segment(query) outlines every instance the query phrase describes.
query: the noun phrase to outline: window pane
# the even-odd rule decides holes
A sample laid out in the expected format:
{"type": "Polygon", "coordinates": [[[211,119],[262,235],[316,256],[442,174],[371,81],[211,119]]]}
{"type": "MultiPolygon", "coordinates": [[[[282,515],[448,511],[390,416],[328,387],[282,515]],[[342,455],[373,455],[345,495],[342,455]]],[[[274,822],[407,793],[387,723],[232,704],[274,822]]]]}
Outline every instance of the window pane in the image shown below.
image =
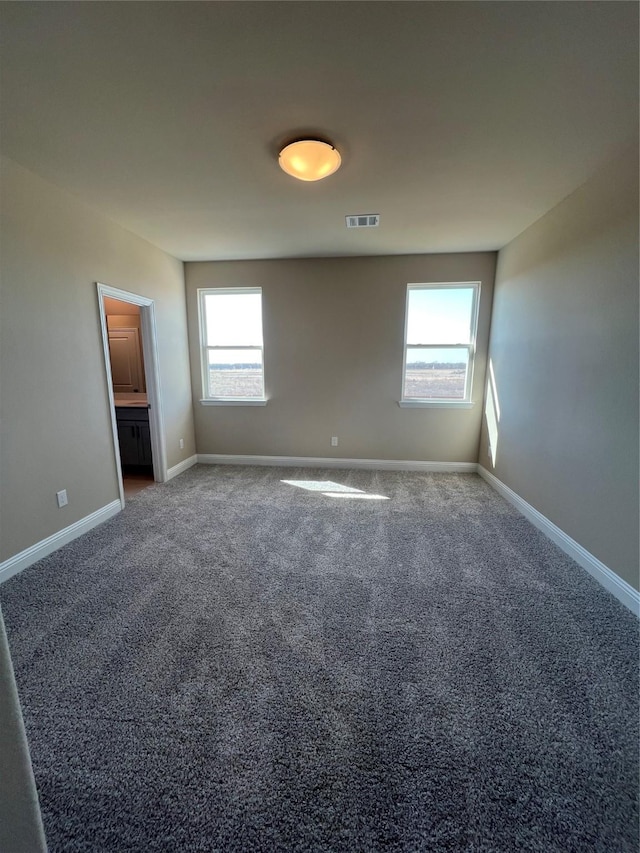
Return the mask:
{"type": "Polygon", "coordinates": [[[243,293],[231,294],[223,293],[221,294],[205,294],[205,305],[207,344],[211,346],[262,346],[261,293],[243,293]]]}
{"type": "Polygon", "coordinates": [[[471,328],[474,288],[443,287],[424,289],[416,288],[409,289],[408,306],[407,344],[467,344],[471,342],[471,328]]]}
{"type": "Polygon", "coordinates": [[[469,351],[465,348],[418,348],[408,347],[404,394],[405,399],[446,399],[463,400],[465,395],[466,374],[468,369],[469,351]]]}
{"type": "Polygon", "coordinates": [[[208,369],[209,397],[238,397],[263,398],[263,375],[262,350],[255,350],[222,349],[208,351],[208,369]]]}

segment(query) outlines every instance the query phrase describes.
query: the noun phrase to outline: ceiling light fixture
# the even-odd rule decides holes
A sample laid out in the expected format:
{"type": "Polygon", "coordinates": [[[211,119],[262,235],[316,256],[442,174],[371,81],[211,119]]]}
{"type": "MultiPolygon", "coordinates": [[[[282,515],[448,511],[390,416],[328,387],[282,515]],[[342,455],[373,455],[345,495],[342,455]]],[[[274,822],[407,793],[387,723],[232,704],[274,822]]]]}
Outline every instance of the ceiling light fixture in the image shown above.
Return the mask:
{"type": "Polygon", "coordinates": [[[341,156],[337,149],[330,144],[316,139],[304,139],[290,143],[281,150],[279,156],[279,164],[286,173],[302,181],[317,181],[327,177],[337,171],[341,164],[341,156]]]}

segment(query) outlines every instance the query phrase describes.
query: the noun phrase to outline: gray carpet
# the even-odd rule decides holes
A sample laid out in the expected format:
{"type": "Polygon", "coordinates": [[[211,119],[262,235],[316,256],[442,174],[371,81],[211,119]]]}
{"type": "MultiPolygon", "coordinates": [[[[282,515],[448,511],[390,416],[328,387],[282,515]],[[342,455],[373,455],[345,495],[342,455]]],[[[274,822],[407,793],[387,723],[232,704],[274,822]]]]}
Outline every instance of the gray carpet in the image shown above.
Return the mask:
{"type": "Polygon", "coordinates": [[[565,853],[638,851],[638,621],[475,475],[198,466],[166,485],[154,485],[131,500],[123,513],[0,587],[50,851],[469,851],[565,853]],[[281,480],[330,480],[389,500],[335,497],[285,484],[281,480]]]}

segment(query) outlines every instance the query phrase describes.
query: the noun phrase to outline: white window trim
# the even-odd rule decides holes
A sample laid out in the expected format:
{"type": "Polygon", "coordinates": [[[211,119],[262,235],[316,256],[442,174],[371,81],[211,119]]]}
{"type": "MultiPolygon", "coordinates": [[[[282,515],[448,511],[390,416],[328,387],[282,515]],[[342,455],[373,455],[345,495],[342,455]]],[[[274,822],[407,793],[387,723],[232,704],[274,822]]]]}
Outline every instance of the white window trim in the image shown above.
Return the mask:
{"type": "Polygon", "coordinates": [[[268,401],[266,398],[204,398],[200,400],[200,404],[204,406],[266,406],[268,401]]]}
{"type": "Polygon", "coordinates": [[[261,298],[261,323],[262,321],[262,287],[213,287],[211,288],[198,288],[198,303],[202,397],[200,401],[201,405],[214,406],[265,406],[268,401],[265,394],[264,334],[262,346],[248,345],[210,346],[207,341],[205,299],[206,295],[234,295],[259,294],[261,298]],[[257,350],[261,352],[262,372],[262,397],[212,397],[208,395],[209,387],[209,372],[208,357],[209,351],[216,349],[228,349],[257,350]]]}
{"type": "Polygon", "coordinates": [[[475,365],[477,331],[481,284],[479,280],[468,282],[438,282],[408,283],[406,292],[402,374],[401,379],[401,398],[397,404],[402,408],[436,408],[469,409],[473,407],[474,403],[471,398],[473,386],[473,377],[475,365]],[[464,399],[456,400],[445,398],[405,398],[405,383],[408,345],[407,340],[409,313],[409,295],[412,290],[427,289],[466,289],[473,288],[474,293],[470,321],[470,342],[466,344],[437,343],[431,344],[411,344],[412,347],[447,349],[456,348],[467,349],[469,354],[469,367],[466,378],[464,399]]]}
{"type": "Polygon", "coordinates": [[[426,400],[412,398],[404,400],[399,400],[397,405],[401,408],[432,408],[455,409],[472,409],[475,405],[475,401],[436,399],[431,400],[425,399],[426,400]]]}

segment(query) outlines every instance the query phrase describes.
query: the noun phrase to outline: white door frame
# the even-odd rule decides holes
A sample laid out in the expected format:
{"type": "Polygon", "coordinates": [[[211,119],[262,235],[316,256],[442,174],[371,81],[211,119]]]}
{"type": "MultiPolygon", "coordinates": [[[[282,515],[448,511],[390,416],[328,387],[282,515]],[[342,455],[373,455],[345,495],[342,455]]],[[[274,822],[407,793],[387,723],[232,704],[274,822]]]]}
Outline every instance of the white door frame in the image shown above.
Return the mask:
{"type": "Polygon", "coordinates": [[[157,338],[154,300],[97,282],[100,320],[105,361],[105,376],[110,407],[113,442],[119,486],[121,506],[125,507],[124,489],[119,447],[117,426],[109,349],[107,319],[104,302],[105,297],[140,306],[140,315],[145,376],[149,406],[149,418],[154,480],[158,482],[167,482],[166,446],[159,375],[159,365],[157,347],[157,338]]]}

